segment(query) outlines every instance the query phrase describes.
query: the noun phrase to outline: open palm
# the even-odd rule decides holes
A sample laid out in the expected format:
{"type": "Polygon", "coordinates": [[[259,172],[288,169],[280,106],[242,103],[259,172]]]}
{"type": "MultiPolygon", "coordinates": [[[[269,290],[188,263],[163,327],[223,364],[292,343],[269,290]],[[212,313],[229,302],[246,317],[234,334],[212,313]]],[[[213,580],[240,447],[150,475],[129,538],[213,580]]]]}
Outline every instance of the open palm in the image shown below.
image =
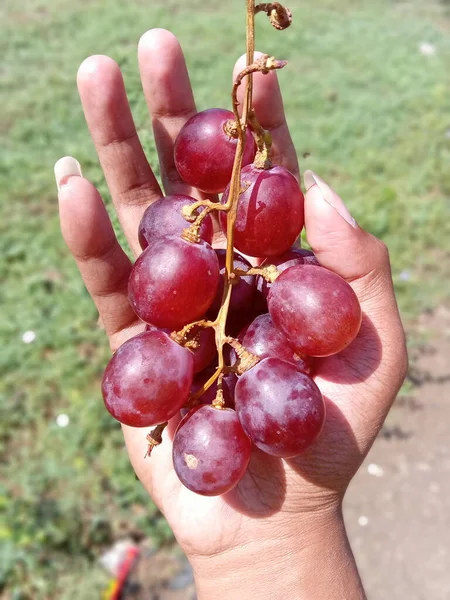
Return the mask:
{"type": "MultiPolygon", "coordinates": [[[[292,517],[313,513],[327,519],[328,514],[339,510],[344,492],[374,440],[405,375],[406,357],[403,332],[392,288],[388,255],[384,245],[355,224],[339,197],[309,171],[304,178],[308,188],[305,203],[305,217],[308,240],[322,265],[338,273],[349,281],[360,299],[364,316],[359,337],[340,355],[320,360],[316,380],[326,399],[327,416],[323,434],[312,448],[296,459],[280,460],[254,450],[247,474],[233,491],[222,497],[208,498],[195,495],[181,485],[173,469],[171,455],[171,438],[177,423],[172,420],[161,445],[145,460],[147,430],[122,427],[134,470],[167,519],[180,543],[188,554],[208,556],[259,540],[274,539],[292,517]]],[[[140,253],[137,232],[140,219],[146,207],[163,195],[140,144],[133,121],[119,67],[108,57],[94,56],[83,62],[78,74],[78,86],[87,122],[124,232],[135,256],[140,253]]],[[[127,301],[127,284],[131,263],[118,243],[102,200],[93,185],[82,177],[76,177],[75,161],[65,158],[56,166],[62,233],[98,309],[113,351],[143,328],[127,301]]],[[[175,37],[165,30],[152,30],[143,36],[139,45],[139,62],[144,92],[151,116],[165,192],[202,196],[179,179],[173,160],[173,145],[179,130],[196,109],[182,52],[175,37]]],[[[255,76],[254,107],[262,126],[271,131],[273,139],[273,161],[287,168],[299,179],[297,160],[285,119],[276,73],[255,76]]],[[[223,246],[223,238],[217,230],[214,244],[223,246]]],[[[234,71],[243,69],[244,61],[240,59],[234,71]]]]}

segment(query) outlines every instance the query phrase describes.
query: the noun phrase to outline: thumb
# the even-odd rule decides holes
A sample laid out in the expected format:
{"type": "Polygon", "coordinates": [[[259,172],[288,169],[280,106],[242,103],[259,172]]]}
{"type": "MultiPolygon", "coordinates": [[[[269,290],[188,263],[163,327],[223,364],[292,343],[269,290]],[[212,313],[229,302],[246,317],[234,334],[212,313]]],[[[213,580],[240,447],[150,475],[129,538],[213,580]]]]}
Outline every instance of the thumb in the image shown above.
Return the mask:
{"type": "Polygon", "coordinates": [[[389,256],[386,246],[379,240],[359,227],[343,201],[337,193],[316,174],[309,170],[304,173],[304,180],[307,191],[305,198],[305,223],[308,241],[321,264],[351,282],[372,275],[378,276],[382,273],[390,280],[389,256]]]}
{"type": "Polygon", "coordinates": [[[393,287],[388,250],[384,243],[358,226],[345,204],[338,194],[316,174],[311,171],[305,171],[304,179],[307,192],[305,196],[305,224],[308,241],[321,265],[333,271],[351,283],[365,311],[371,313],[386,310],[394,317],[399,318],[393,287]]]}
{"type": "Polygon", "coordinates": [[[393,287],[388,250],[382,242],[358,226],[340,196],[316,174],[307,170],[304,175],[305,184],[307,191],[305,197],[305,222],[308,241],[321,265],[333,271],[348,281],[357,295],[363,312],[363,323],[356,343],[347,350],[352,356],[356,353],[360,360],[367,360],[370,348],[374,349],[378,344],[381,361],[377,374],[377,380],[384,379],[387,387],[391,389],[391,396],[384,389],[381,414],[383,416],[404,378],[407,366],[407,358],[403,328],[399,314],[393,287]]]}

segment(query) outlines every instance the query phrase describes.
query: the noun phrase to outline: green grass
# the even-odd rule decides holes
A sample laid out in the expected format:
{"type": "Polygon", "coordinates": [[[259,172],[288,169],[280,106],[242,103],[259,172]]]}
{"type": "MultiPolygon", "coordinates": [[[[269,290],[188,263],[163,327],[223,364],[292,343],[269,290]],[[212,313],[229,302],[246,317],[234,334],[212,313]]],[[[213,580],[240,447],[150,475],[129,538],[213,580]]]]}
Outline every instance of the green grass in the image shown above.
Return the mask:
{"type": "MultiPolygon", "coordinates": [[[[0,448],[4,458],[0,482],[0,584],[15,598],[98,598],[107,578],[94,563],[102,546],[128,530],[163,539],[170,534],[128,464],[119,428],[103,410],[98,383],[108,353],[103,334],[96,325],[97,315],[60,238],[52,167],[57,158],[70,153],[80,159],[84,172],[110,201],[84,121],[75,86],[76,71],[83,58],[96,52],[111,55],[122,67],[134,115],[150,160],[157,167],[138,73],[135,47],[140,36],[148,27],[168,27],[179,36],[187,57],[199,109],[228,105],[233,59],[244,52],[244,9],[237,0],[222,6],[219,2],[169,3],[169,7],[138,0],[127,2],[90,0],[76,4],[67,0],[7,2],[0,7],[3,34],[0,40],[2,107],[0,118],[0,247],[1,251],[0,448]],[[69,427],[61,429],[54,420],[62,412],[70,416],[69,427]],[[26,346],[21,339],[26,330],[36,331],[36,341],[26,346]]],[[[293,1],[294,27],[280,35],[259,20],[257,48],[290,60],[281,77],[288,119],[299,155],[312,153],[301,165],[316,170],[342,194],[358,222],[389,244],[398,296],[405,322],[412,324],[416,315],[446,298],[444,283],[449,274],[450,114],[448,75],[450,68],[450,21],[445,3],[332,0],[293,1]],[[423,56],[418,49],[421,41],[436,44],[436,56],[423,56]]]]}

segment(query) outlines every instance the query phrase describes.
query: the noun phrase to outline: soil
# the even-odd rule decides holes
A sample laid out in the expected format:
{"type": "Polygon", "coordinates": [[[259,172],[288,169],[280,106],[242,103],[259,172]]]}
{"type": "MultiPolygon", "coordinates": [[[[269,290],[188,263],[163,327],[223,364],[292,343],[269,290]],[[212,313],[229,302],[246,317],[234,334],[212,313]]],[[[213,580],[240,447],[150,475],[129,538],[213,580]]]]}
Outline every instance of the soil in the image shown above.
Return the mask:
{"type": "MultiPolygon", "coordinates": [[[[432,314],[423,315],[419,323],[419,329],[430,341],[415,350],[411,358],[412,367],[408,377],[413,386],[411,394],[397,399],[375,444],[351,485],[345,498],[344,513],[350,539],[369,600],[450,600],[450,310],[442,307],[432,314]]],[[[156,553],[145,551],[129,579],[127,589],[121,600],[196,600],[195,589],[189,564],[180,552],[167,549],[156,553]]]]}
{"type": "Polygon", "coordinates": [[[347,494],[344,513],[351,542],[369,600],[450,600],[450,311],[442,307],[433,314],[422,316],[419,325],[430,341],[410,356],[411,369],[408,379],[415,385],[410,397],[399,397],[394,405],[382,430],[366,460],[351,485],[347,494]]]}

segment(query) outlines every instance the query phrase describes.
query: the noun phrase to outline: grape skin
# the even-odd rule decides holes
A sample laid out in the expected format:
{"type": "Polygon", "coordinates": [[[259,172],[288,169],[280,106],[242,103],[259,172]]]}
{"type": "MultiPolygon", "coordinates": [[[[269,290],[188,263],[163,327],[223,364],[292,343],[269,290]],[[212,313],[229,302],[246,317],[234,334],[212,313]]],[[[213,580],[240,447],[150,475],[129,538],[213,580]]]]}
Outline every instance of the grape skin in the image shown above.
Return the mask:
{"type": "MultiPolygon", "coordinates": [[[[234,392],[237,381],[236,373],[230,372],[223,375],[222,387],[225,404],[227,408],[234,408],[234,392]]],[[[214,373],[217,367],[209,367],[195,376],[191,388],[191,394],[195,394],[210,378],[214,373]]],[[[217,381],[199,398],[200,404],[211,404],[215,399],[217,391],[217,381]]]]}
{"type": "MultiPolygon", "coordinates": [[[[211,364],[217,355],[217,350],[215,340],[215,333],[213,328],[203,328],[202,329],[195,331],[191,334],[187,334],[187,338],[190,339],[198,338],[199,347],[195,348],[186,347],[193,354],[194,364],[194,374],[200,373],[202,371],[211,364]]],[[[165,328],[165,329],[158,328],[151,324],[146,324],[146,331],[154,329],[165,332],[170,336],[173,330],[165,328]]]]}
{"type": "MultiPolygon", "coordinates": [[[[174,155],[176,167],[182,179],[190,185],[204,192],[213,194],[222,193],[225,189],[231,178],[237,143],[237,139],[227,134],[224,128],[229,120],[234,121],[234,114],[229,110],[213,108],[198,113],[188,120],[179,133],[175,143],[174,155]]],[[[256,149],[252,134],[247,129],[242,165],[247,165],[253,161],[256,149]]]]}
{"type": "Polygon", "coordinates": [[[130,274],[128,289],[130,303],[139,318],[158,327],[179,330],[186,324],[200,319],[210,307],[215,297],[219,281],[219,266],[217,257],[210,245],[204,242],[192,243],[175,236],[168,236],[154,241],[137,259],[130,274]]]}
{"type": "Polygon", "coordinates": [[[251,449],[251,442],[244,432],[234,410],[225,408],[221,410],[211,406],[199,406],[186,415],[179,425],[173,441],[173,462],[174,468],[181,482],[189,489],[199,494],[207,496],[214,496],[224,494],[229,491],[240,481],[246,470],[250,459],[251,449]]]}
{"type": "Polygon", "coordinates": [[[195,348],[187,348],[192,352],[194,360],[194,373],[197,374],[201,372],[211,364],[217,355],[217,351],[215,339],[215,332],[213,328],[203,328],[197,332],[196,337],[198,336],[199,347],[195,348]]]}
{"type": "Polygon", "coordinates": [[[116,420],[124,424],[134,427],[148,427],[164,422],[174,416],[187,401],[193,380],[194,362],[192,353],[172,341],[166,333],[155,329],[150,331],[146,331],[130,339],[121,346],[110,359],[103,376],[102,391],[106,408],[116,420]]]}
{"type": "MultiPolygon", "coordinates": [[[[303,228],[304,220],[304,197],[299,185],[293,175],[286,168],[275,166],[266,170],[257,168],[252,165],[248,165],[241,170],[241,186],[244,191],[240,194],[234,231],[234,245],[241,252],[252,257],[275,256],[286,251],[293,244],[303,228]]],[[[222,211],[219,216],[221,227],[226,234],[227,228],[227,215],[222,211]]],[[[223,194],[221,202],[225,205],[230,190],[229,185],[223,194]]]]}
{"type": "MultiPolygon", "coordinates": [[[[181,211],[184,206],[195,204],[195,199],[186,195],[176,194],[167,196],[158,200],[147,207],[139,225],[138,236],[139,242],[143,250],[151,243],[158,238],[173,235],[181,235],[184,229],[188,228],[190,224],[183,216],[181,211]]],[[[201,239],[211,244],[213,236],[213,223],[211,218],[208,214],[202,221],[199,233],[201,239]]]]}
{"type": "Polygon", "coordinates": [[[294,365],[298,370],[308,374],[312,373],[314,358],[303,355],[298,355],[289,345],[284,335],[275,327],[269,314],[264,314],[255,318],[238,336],[238,340],[245,348],[249,352],[257,356],[261,359],[272,357],[281,359],[294,365]]]}
{"type": "MultiPolygon", "coordinates": [[[[307,264],[318,266],[320,266],[320,264],[312,251],[301,248],[294,248],[292,247],[281,255],[276,257],[271,257],[264,260],[260,266],[263,267],[270,265],[274,265],[280,273],[292,266],[307,264]]],[[[261,292],[266,300],[271,287],[273,285],[262,276],[258,274],[256,284],[257,290],[261,292]]]]}
{"type": "MultiPolygon", "coordinates": [[[[240,277],[238,282],[232,286],[232,291],[228,314],[237,313],[241,314],[249,310],[255,293],[255,276],[250,275],[240,277]]],[[[221,276],[216,296],[209,312],[212,317],[215,318],[221,306],[224,286],[226,253],[226,250],[220,249],[215,250],[218,258],[220,273],[221,276]]],[[[243,257],[238,253],[234,251],[233,265],[235,269],[248,270],[252,265],[243,257]]]]}
{"type": "Polygon", "coordinates": [[[269,312],[276,327],[285,335],[293,349],[300,353],[312,356],[324,357],[338,353],[348,346],[359,332],[362,316],[360,304],[352,288],[343,278],[325,268],[309,265],[292,266],[280,274],[273,284],[268,296],[269,312]]]}
{"type": "Polygon", "coordinates": [[[284,458],[295,457],[304,451],[315,441],[321,430],[325,419],[325,407],[321,393],[314,381],[307,375],[298,371],[292,364],[277,358],[266,358],[239,378],[235,390],[235,401],[237,414],[244,430],[256,446],[268,454],[284,458]]]}

